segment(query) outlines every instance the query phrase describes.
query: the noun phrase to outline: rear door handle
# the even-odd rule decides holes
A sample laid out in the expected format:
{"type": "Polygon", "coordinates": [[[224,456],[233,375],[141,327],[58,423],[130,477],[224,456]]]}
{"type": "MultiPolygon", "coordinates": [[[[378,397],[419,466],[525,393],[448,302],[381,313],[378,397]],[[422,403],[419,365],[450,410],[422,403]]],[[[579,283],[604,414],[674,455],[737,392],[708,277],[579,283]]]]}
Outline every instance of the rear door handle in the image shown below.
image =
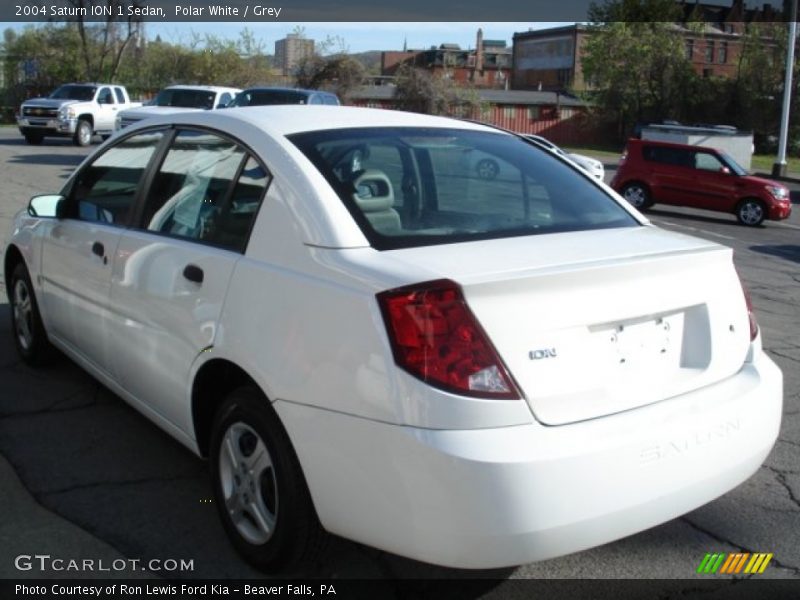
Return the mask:
{"type": "Polygon", "coordinates": [[[199,267],[193,264],[188,264],[183,271],[183,276],[188,280],[197,283],[202,283],[204,279],[204,274],[203,270],[199,267]]]}

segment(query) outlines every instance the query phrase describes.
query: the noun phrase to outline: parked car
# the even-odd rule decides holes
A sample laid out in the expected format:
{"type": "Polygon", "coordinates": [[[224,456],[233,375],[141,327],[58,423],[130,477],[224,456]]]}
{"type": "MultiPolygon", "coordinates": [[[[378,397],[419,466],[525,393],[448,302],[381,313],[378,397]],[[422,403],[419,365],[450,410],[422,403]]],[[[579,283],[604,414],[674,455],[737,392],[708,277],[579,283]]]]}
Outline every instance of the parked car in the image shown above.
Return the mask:
{"type": "Polygon", "coordinates": [[[523,136],[529,140],[539,144],[551,151],[572,161],[591,175],[600,181],[603,181],[605,174],[603,164],[597,160],[587,156],[575,153],[568,153],[550,141],[543,137],[536,135],[531,135],[527,134],[523,136]]]}
{"type": "Polygon", "coordinates": [[[758,227],[765,219],[778,220],[789,218],[792,208],[788,188],[778,182],[750,175],[721,149],[643,140],[630,139],[611,184],[635,208],[648,208],[657,202],[667,204],[686,206],[735,214],[741,224],[758,227]]]}
{"type": "Polygon", "coordinates": [[[313,90],[273,87],[253,87],[240,92],[227,107],[236,107],[293,104],[316,105],[340,105],[340,101],[335,94],[319,90],[313,90]]]}
{"type": "Polygon", "coordinates": [[[146,118],[190,110],[211,110],[225,107],[242,90],[237,88],[213,86],[185,85],[176,85],[165,88],[159,92],[152,102],[138,108],[126,110],[119,113],[116,120],[116,129],[121,129],[146,118]]]}
{"type": "Polygon", "coordinates": [[[215,503],[231,542],[249,562],[271,570],[310,557],[326,531],[420,561],[462,568],[502,567],[562,555],[617,539],[679,516],[734,488],[758,470],[777,438],[782,410],[782,374],[763,350],[757,323],[727,247],[656,228],[626,203],[549,151],[481,124],[409,113],[356,108],[276,106],[158,116],[125,129],[82,163],[57,195],[36,196],[15,219],[4,263],[15,345],[24,361],[36,365],[57,347],[193,452],[208,457],[215,503]],[[483,180],[470,176],[473,152],[491,156],[511,177],[483,180]]]}
{"type": "Polygon", "coordinates": [[[46,136],[72,137],[75,144],[81,146],[89,146],[95,133],[108,138],[114,131],[116,118],[119,111],[142,105],[130,101],[126,88],[116,84],[89,83],[79,84],[72,83],[60,86],[48,98],[35,98],[24,102],[17,117],[18,126],[27,143],[32,144],[40,144],[46,136]]]}

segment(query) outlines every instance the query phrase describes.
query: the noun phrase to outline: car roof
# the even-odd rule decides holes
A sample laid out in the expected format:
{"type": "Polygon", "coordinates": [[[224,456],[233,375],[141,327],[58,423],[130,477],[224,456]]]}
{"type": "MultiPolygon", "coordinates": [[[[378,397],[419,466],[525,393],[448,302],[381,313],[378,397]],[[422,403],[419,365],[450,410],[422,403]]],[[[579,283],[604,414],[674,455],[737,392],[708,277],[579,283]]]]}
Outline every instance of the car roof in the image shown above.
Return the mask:
{"type": "Polygon", "coordinates": [[[243,91],[239,88],[235,88],[222,86],[200,85],[180,84],[168,86],[162,89],[181,89],[198,90],[220,92],[238,92],[243,91]]]}
{"type": "Polygon", "coordinates": [[[688,149],[715,152],[720,152],[717,148],[706,146],[702,146],[690,144],[683,144],[656,140],[632,138],[628,140],[628,144],[640,145],[644,144],[679,149],[688,149]]]}
{"type": "Polygon", "coordinates": [[[502,134],[503,132],[480,124],[454,119],[393,110],[353,107],[318,105],[272,105],[268,106],[236,107],[219,111],[196,113],[182,113],[148,119],[145,124],[154,125],[165,123],[176,124],[198,125],[224,129],[228,124],[239,122],[262,130],[275,136],[285,136],[297,133],[320,130],[379,127],[422,127],[451,128],[473,130],[502,134]]]}
{"type": "Polygon", "coordinates": [[[313,94],[323,94],[332,96],[336,95],[332,93],[324,90],[309,89],[285,87],[273,86],[253,86],[243,90],[244,92],[261,91],[291,92],[292,92],[310,95],[313,94]]]}

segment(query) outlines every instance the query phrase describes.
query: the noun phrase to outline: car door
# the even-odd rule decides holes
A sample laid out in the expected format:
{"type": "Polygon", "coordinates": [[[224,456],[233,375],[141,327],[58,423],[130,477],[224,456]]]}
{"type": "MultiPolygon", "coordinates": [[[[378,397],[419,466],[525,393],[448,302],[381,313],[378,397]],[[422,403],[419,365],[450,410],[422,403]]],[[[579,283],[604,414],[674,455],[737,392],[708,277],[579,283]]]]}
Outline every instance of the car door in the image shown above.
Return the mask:
{"type": "Polygon", "coordinates": [[[144,173],[164,135],[163,131],[153,131],[128,137],[95,158],[73,177],[66,192],[65,217],[54,222],[42,241],[42,303],[47,316],[48,332],[103,371],[109,371],[106,323],[109,307],[109,290],[113,259],[122,229],[128,225],[144,173]]]}
{"type": "Polygon", "coordinates": [[[119,107],[112,92],[111,88],[107,87],[102,87],[98,93],[97,99],[98,105],[94,120],[94,129],[97,131],[111,131],[114,129],[116,117],[119,107]]]}
{"type": "Polygon", "coordinates": [[[656,201],[661,203],[681,205],[685,203],[694,181],[694,174],[690,164],[690,153],[685,149],[668,146],[650,145],[644,145],[642,151],[645,165],[650,172],[647,176],[656,201]]]}
{"type": "Polygon", "coordinates": [[[694,182],[692,195],[694,200],[692,205],[704,209],[729,212],[733,210],[736,203],[738,178],[720,158],[716,153],[703,150],[694,153],[694,182]]]}
{"type": "Polygon", "coordinates": [[[136,398],[169,422],[188,433],[190,408],[186,402],[190,369],[199,354],[214,344],[217,325],[231,275],[244,250],[251,226],[269,180],[266,170],[240,145],[228,138],[205,131],[184,129],[177,132],[152,180],[135,226],[125,232],[119,243],[111,283],[111,300],[115,308],[110,327],[112,338],[125,340],[113,355],[115,378],[136,398]]]}

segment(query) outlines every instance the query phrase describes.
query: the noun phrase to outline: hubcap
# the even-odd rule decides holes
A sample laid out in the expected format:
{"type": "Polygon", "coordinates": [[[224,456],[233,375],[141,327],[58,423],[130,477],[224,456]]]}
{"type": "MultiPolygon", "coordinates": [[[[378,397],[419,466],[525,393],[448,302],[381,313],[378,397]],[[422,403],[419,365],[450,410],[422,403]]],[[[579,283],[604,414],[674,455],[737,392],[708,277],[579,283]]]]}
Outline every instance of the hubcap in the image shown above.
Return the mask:
{"type": "Polygon", "coordinates": [[[25,281],[20,279],[15,282],[13,293],[13,317],[15,328],[15,332],[20,345],[25,350],[29,350],[33,344],[33,309],[30,291],[25,281]]]}
{"type": "Polygon", "coordinates": [[[82,144],[88,144],[91,138],[91,132],[88,126],[84,125],[80,127],[79,137],[82,144]]]}
{"type": "Polygon", "coordinates": [[[740,217],[743,222],[749,225],[754,225],[759,223],[763,218],[763,210],[760,204],[753,202],[749,202],[744,204],[740,210],[740,217]]]}
{"type": "Polygon", "coordinates": [[[632,206],[637,207],[641,207],[644,203],[646,198],[644,190],[638,186],[633,186],[626,188],[624,193],[624,197],[632,206]]]}
{"type": "Polygon", "coordinates": [[[241,536],[251,544],[260,545],[266,543],[273,535],[277,521],[278,501],[278,492],[272,460],[266,445],[255,430],[243,422],[236,422],[229,426],[223,437],[219,458],[220,481],[226,509],[234,525],[241,536]]]}

